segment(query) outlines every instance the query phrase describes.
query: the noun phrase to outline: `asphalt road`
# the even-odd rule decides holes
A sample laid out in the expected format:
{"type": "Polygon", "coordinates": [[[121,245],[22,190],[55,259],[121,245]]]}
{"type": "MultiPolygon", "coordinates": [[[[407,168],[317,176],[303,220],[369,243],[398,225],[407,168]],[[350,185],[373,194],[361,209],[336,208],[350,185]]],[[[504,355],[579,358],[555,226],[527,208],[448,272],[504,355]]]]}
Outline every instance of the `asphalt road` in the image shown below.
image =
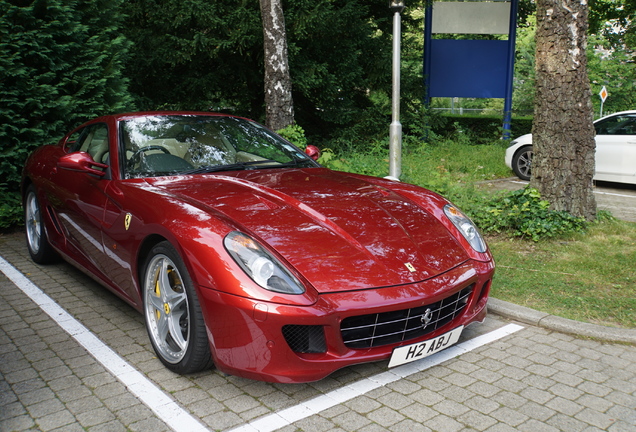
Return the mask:
{"type": "MultiPolygon", "coordinates": [[[[597,208],[610,211],[614,217],[625,221],[636,222],[636,185],[631,185],[603,182],[596,182],[594,192],[597,202],[597,208]]],[[[512,178],[502,179],[490,182],[483,183],[483,186],[497,190],[516,190],[524,187],[530,183],[514,177],[512,178]]]]}

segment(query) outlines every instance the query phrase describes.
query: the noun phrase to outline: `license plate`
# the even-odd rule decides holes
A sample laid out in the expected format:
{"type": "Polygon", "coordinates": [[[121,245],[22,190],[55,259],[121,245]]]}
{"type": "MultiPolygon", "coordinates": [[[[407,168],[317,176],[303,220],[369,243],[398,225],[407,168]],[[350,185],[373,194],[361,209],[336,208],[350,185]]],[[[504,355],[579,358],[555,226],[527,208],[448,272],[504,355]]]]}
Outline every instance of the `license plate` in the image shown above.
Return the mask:
{"type": "Polygon", "coordinates": [[[394,349],[388,366],[393,367],[421,359],[436,353],[456,343],[459,339],[464,327],[461,326],[433,339],[394,349]]]}

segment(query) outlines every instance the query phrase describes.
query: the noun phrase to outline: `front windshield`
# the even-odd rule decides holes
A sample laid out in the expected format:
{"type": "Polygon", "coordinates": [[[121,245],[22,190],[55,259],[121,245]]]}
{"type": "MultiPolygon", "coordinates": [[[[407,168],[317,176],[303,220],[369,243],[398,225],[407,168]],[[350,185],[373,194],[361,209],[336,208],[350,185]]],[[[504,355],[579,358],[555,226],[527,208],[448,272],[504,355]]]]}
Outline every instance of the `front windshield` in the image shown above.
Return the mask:
{"type": "Polygon", "coordinates": [[[316,166],[306,154],[260,125],[251,121],[232,117],[196,115],[153,115],[144,117],[138,117],[122,121],[120,129],[122,150],[125,155],[125,177],[129,178],[181,174],[203,173],[228,170],[316,166]]]}

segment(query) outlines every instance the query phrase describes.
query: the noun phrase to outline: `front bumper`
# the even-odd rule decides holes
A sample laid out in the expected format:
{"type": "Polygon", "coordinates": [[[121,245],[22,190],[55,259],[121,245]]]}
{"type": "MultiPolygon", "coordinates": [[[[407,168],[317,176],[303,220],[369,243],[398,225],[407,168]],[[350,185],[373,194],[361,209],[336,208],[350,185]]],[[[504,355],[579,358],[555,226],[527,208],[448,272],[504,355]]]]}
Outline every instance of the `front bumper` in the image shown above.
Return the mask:
{"type": "MultiPolygon", "coordinates": [[[[494,262],[469,261],[428,281],[406,285],[321,295],[315,304],[304,307],[262,302],[209,289],[200,289],[201,304],[205,319],[212,353],[216,367],[223,372],[252,379],[275,382],[296,383],[320,380],[338,369],[355,364],[389,359],[394,348],[433,338],[455,327],[483,321],[486,315],[486,305],[494,269],[494,262]],[[397,342],[386,340],[378,346],[351,347],[357,343],[344,343],[341,325],[345,319],[373,314],[387,315],[400,310],[414,310],[450,298],[456,298],[462,290],[471,294],[463,301],[461,310],[444,321],[441,326],[424,334],[408,333],[407,339],[397,342]],[[309,329],[306,341],[291,342],[287,330],[291,327],[309,329]]],[[[305,337],[302,331],[300,337],[305,337]]]]}

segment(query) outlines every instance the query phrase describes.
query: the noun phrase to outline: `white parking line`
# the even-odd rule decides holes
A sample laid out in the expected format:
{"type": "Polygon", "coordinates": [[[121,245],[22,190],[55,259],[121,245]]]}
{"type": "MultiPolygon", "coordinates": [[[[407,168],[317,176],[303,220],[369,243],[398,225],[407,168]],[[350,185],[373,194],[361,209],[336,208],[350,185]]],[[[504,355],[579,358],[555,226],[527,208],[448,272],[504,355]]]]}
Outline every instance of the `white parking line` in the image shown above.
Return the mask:
{"type": "MultiPolygon", "coordinates": [[[[19,271],[0,256],[0,271],[28,296],[64,330],[70,335],[172,429],[177,432],[201,432],[209,430],[132,366],[100,340],[82,324],[73,317],[19,271]]],[[[359,396],[418,372],[425,370],[523,329],[523,327],[515,324],[510,324],[501,328],[458,344],[424,359],[397,367],[384,372],[347,385],[294,406],[266,416],[234,429],[230,432],[272,432],[359,396]]]]}
{"type": "Polygon", "coordinates": [[[0,271],[28,296],[64,330],[71,336],[108,370],[163,421],[176,432],[207,431],[208,429],[170,398],[160,389],[106,345],[83,325],[62,308],[52,299],[14,267],[0,256],[0,271]]]}
{"type": "Polygon", "coordinates": [[[362,395],[370,391],[432,367],[465,353],[495,341],[523,329],[523,327],[515,324],[510,324],[499,329],[456,345],[422,360],[400,366],[377,375],[361,380],[294,406],[266,416],[245,425],[231,430],[231,432],[271,432],[289,425],[362,395]]]}

